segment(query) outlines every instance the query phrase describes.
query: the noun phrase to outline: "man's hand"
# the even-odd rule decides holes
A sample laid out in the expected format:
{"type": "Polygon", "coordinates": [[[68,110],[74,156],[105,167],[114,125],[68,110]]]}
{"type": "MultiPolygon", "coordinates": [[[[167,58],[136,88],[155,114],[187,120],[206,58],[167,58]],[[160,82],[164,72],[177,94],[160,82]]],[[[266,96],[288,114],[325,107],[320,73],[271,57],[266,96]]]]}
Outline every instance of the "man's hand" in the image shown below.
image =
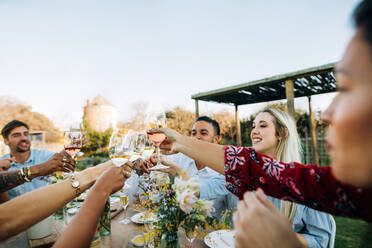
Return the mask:
{"type": "Polygon", "coordinates": [[[135,170],[136,174],[141,175],[145,173],[149,174],[150,172],[149,167],[153,167],[152,166],[151,162],[147,160],[143,160],[140,158],[139,158],[133,162],[133,169],[135,170]]]}
{"type": "Polygon", "coordinates": [[[44,176],[49,175],[57,171],[59,171],[70,172],[75,170],[76,162],[68,153],[63,150],[59,153],[54,154],[50,159],[45,162],[31,167],[31,174],[33,177],[44,176]]]}
{"type": "MultiPolygon", "coordinates": [[[[170,174],[171,176],[175,176],[177,174],[183,177],[184,179],[188,179],[189,178],[186,172],[181,169],[178,165],[171,160],[169,159],[165,156],[160,156],[160,162],[165,165],[169,167],[170,168],[165,169],[161,169],[155,170],[153,171],[158,171],[170,174]]],[[[152,164],[151,167],[156,165],[159,159],[157,155],[158,154],[152,154],[149,160],[152,164]]]]}
{"type": "Polygon", "coordinates": [[[234,216],[234,224],[236,232],[235,237],[235,247],[239,248],[248,247],[268,248],[273,247],[303,247],[292,228],[288,220],[271,202],[265,195],[261,189],[258,189],[256,194],[249,192],[245,192],[243,200],[239,202],[237,212],[234,216]]]}
{"type": "Polygon", "coordinates": [[[7,158],[0,160],[0,172],[6,171],[10,168],[12,163],[15,162],[16,162],[14,157],[10,157],[12,158],[7,158]]]}

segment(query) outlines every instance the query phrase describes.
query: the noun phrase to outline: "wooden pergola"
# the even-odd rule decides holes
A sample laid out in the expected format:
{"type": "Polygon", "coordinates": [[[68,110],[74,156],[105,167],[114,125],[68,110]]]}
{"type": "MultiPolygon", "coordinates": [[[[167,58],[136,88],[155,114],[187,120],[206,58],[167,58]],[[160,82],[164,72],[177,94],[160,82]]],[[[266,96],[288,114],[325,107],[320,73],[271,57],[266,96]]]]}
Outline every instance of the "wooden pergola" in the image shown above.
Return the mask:
{"type": "MultiPolygon", "coordinates": [[[[192,95],[191,98],[195,100],[195,111],[196,117],[199,117],[199,100],[204,101],[229,104],[235,106],[235,115],[237,131],[237,144],[241,146],[241,131],[240,127],[238,106],[242,105],[287,99],[287,107],[290,114],[295,118],[294,97],[308,97],[310,121],[310,127],[312,135],[313,150],[317,151],[317,145],[315,131],[315,123],[312,110],[311,97],[313,95],[328,93],[336,91],[336,85],[333,70],[336,63],[330,63],[325,65],[310,68],[290,73],[275,76],[227,87],[200,93],[192,95]]],[[[319,165],[318,153],[314,151],[315,163],[319,165]]]]}

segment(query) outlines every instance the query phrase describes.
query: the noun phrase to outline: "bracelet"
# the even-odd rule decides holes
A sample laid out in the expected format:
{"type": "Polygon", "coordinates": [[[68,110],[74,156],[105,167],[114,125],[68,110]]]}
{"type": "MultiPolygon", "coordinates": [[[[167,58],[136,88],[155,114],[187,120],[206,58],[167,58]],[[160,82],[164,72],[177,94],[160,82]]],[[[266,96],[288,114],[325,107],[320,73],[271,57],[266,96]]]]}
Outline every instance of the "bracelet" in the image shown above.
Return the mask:
{"type": "Polygon", "coordinates": [[[26,182],[25,178],[25,174],[24,173],[23,168],[22,168],[18,170],[18,175],[22,181],[26,182]]]}
{"type": "Polygon", "coordinates": [[[31,171],[30,166],[27,166],[27,176],[30,181],[32,181],[31,171]]]}
{"type": "Polygon", "coordinates": [[[25,167],[21,168],[21,173],[24,180],[24,181],[28,182],[32,182],[31,181],[27,175],[28,175],[28,171],[29,167],[25,167]]]}

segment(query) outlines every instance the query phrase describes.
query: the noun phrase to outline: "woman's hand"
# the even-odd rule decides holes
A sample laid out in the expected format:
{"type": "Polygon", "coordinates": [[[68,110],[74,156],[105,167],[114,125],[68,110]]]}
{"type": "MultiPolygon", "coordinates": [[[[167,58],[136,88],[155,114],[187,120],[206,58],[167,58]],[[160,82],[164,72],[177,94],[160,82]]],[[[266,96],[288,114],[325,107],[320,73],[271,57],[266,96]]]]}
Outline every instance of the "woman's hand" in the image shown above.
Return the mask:
{"type": "Polygon", "coordinates": [[[129,161],[121,167],[113,166],[104,172],[97,180],[95,184],[93,189],[103,190],[105,192],[109,194],[111,194],[121,189],[125,183],[126,179],[130,177],[132,169],[132,165],[129,161]]]}
{"type": "Polygon", "coordinates": [[[167,128],[159,128],[157,129],[152,129],[147,132],[150,133],[156,133],[160,132],[165,134],[166,135],[166,139],[161,143],[160,148],[162,153],[168,155],[174,154],[178,152],[177,148],[179,139],[183,138],[181,137],[183,136],[174,130],[167,128]]]}
{"type": "Polygon", "coordinates": [[[243,200],[239,202],[237,212],[234,216],[234,224],[236,232],[235,237],[235,247],[239,248],[246,247],[270,247],[303,247],[292,228],[287,218],[274,206],[261,189],[258,189],[256,193],[246,192],[243,200]]]}

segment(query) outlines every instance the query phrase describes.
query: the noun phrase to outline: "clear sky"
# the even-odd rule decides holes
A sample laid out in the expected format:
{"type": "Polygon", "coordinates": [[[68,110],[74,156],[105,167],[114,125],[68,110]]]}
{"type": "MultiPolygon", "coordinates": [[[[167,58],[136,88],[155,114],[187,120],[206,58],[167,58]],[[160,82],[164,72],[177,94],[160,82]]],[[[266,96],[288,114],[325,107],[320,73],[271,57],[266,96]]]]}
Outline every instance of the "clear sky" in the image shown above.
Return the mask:
{"type": "MultiPolygon", "coordinates": [[[[96,0],[83,1],[75,0],[52,1],[32,0],[0,0],[0,95],[10,95],[20,99],[53,120],[59,125],[66,125],[81,117],[86,100],[100,94],[119,108],[121,121],[131,117],[131,105],[138,101],[160,102],[169,106],[181,105],[190,110],[194,110],[193,94],[337,61],[340,59],[353,30],[350,17],[352,10],[359,1],[355,0],[326,1],[322,0],[246,0],[242,1],[212,0],[161,0],[135,1],[113,0],[108,1],[96,0]]],[[[324,108],[331,98],[322,96],[313,99],[315,109],[324,108]]],[[[200,103],[201,112],[219,109],[221,105],[200,103]]],[[[241,116],[246,115],[257,109],[257,104],[241,107],[241,116]]],[[[303,101],[295,101],[296,107],[303,107],[303,101]]]]}

